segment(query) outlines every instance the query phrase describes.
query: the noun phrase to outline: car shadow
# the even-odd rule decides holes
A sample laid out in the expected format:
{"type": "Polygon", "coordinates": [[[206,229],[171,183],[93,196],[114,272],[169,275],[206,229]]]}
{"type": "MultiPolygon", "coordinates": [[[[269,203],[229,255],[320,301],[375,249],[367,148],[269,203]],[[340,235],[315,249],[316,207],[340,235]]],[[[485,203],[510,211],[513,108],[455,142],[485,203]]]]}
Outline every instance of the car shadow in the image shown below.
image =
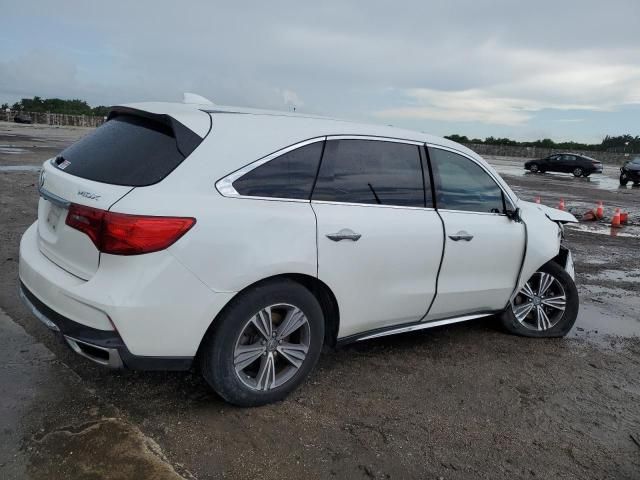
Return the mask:
{"type": "MultiPolygon", "coordinates": [[[[70,358],[65,362],[92,388],[100,392],[100,396],[136,417],[145,418],[149,411],[162,411],[168,414],[177,414],[194,409],[235,409],[214,392],[200,374],[197,363],[187,372],[160,372],[104,369],[70,352],[70,358]]],[[[479,338],[505,334],[500,331],[496,317],[488,317],[483,319],[372,339],[335,348],[325,348],[311,381],[315,375],[329,376],[328,383],[334,382],[344,368],[359,368],[364,358],[374,364],[385,363],[393,364],[390,368],[401,368],[405,358],[418,352],[438,357],[447,357],[450,346],[477,342],[479,338]]]]}

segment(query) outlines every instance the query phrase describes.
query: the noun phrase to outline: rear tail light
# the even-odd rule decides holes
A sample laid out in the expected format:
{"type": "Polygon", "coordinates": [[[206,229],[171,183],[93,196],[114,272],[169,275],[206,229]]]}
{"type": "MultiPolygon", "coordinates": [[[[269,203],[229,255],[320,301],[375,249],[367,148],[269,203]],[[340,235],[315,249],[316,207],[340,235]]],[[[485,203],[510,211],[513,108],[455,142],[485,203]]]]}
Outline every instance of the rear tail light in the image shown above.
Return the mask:
{"type": "Polygon", "coordinates": [[[75,204],[71,204],[66,220],[67,225],[86,234],[101,252],[117,255],[134,255],[154,252],[165,249],[174,243],[186,233],[196,222],[196,218],[186,217],[168,217],[133,215],[111,212],[75,204]]]}

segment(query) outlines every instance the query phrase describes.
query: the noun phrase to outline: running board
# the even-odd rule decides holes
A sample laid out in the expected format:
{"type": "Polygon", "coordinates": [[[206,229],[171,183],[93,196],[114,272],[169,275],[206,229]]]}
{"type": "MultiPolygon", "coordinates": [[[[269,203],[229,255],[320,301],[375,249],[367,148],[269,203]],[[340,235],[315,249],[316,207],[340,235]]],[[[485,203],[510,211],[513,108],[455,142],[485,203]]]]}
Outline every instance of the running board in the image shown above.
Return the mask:
{"type": "Polygon", "coordinates": [[[362,341],[385,336],[414,331],[432,328],[445,325],[462,322],[494,315],[496,312],[485,313],[461,316],[426,322],[419,322],[386,328],[375,331],[355,335],[338,340],[338,344],[342,345],[353,342],[362,341]]]}

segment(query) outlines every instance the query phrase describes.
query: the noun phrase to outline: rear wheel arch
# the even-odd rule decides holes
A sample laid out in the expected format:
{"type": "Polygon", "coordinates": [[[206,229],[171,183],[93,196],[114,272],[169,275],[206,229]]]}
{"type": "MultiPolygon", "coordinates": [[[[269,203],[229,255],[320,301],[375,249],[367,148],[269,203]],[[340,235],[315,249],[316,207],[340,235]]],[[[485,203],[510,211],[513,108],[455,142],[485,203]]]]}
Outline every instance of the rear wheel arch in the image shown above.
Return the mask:
{"type": "Polygon", "coordinates": [[[200,356],[202,347],[207,337],[211,335],[218,320],[227,310],[232,302],[240,295],[246,292],[261,286],[281,280],[290,280],[303,286],[312,293],[321,306],[325,322],[325,331],[324,344],[332,347],[336,345],[340,319],[339,308],[337,300],[330,288],[323,282],[317,278],[309,275],[297,273],[286,273],[265,278],[255,282],[245,287],[234,295],[220,311],[211,322],[200,342],[196,356],[197,359],[200,356]]]}

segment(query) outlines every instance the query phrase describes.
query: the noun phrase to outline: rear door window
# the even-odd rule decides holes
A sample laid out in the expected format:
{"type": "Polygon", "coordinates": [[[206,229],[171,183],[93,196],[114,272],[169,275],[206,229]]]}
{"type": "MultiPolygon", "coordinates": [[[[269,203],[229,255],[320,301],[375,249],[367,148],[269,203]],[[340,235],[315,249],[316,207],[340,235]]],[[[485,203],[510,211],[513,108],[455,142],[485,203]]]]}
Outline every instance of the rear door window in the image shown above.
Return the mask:
{"type": "Polygon", "coordinates": [[[174,126],[134,115],[118,115],[63,151],[54,162],[57,167],[72,175],[94,181],[111,184],[136,187],[149,185],[159,182],[175,169],[202,139],[182,125],[175,122],[174,126]],[[176,139],[175,129],[176,125],[180,128],[179,134],[185,136],[183,145],[195,145],[190,149],[182,152],[176,139]]]}
{"type": "MultiPolygon", "coordinates": [[[[313,194],[313,200],[318,200],[349,203],[425,207],[425,193],[419,146],[415,145],[385,141],[346,139],[327,141],[316,185],[313,194]]],[[[428,205],[432,206],[430,189],[427,194],[428,205]]]]}
{"type": "Polygon", "coordinates": [[[473,161],[461,155],[445,150],[429,147],[429,154],[435,182],[437,208],[451,210],[488,213],[504,213],[505,209],[502,190],[488,173],[473,161]]]}
{"type": "Polygon", "coordinates": [[[309,200],[322,153],[324,142],[315,142],[288,152],[257,167],[233,182],[234,189],[241,195],[249,196],[309,200]]]}

